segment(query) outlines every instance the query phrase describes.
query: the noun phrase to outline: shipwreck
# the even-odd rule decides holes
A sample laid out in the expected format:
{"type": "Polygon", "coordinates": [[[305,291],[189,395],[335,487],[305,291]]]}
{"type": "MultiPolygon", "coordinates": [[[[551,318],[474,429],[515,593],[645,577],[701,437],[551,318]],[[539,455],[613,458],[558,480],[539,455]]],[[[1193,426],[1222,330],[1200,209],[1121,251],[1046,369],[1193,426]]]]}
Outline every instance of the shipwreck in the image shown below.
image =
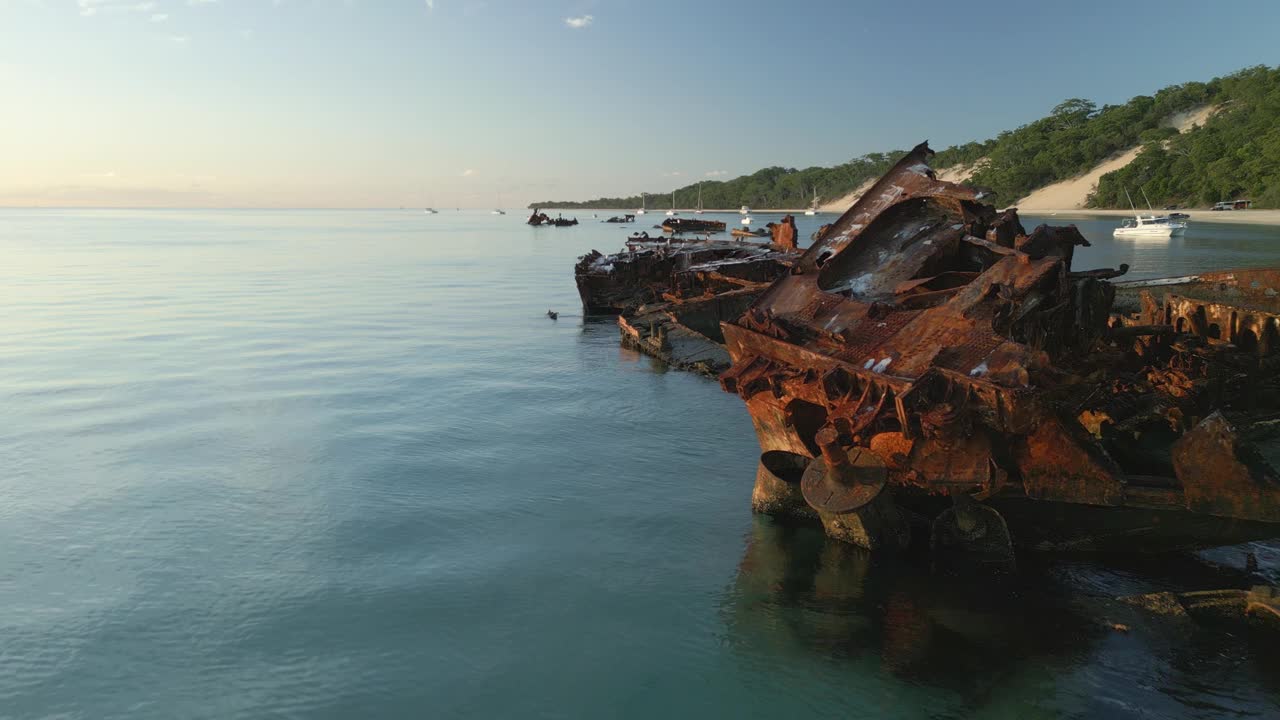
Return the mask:
{"type": "Polygon", "coordinates": [[[715,377],[730,365],[721,330],[722,322],[739,317],[773,281],[784,274],[799,255],[794,246],[714,240],[683,241],[650,237],[646,235],[628,238],[624,252],[607,255],[595,251],[580,258],[575,268],[575,279],[586,315],[616,315],[622,345],[654,357],[674,367],[715,377]]]}
{"type": "Polygon", "coordinates": [[[689,233],[715,233],[725,231],[727,223],[720,221],[671,217],[664,220],[661,226],[663,232],[672,234],[689,233]]]}
{"type": "MultiPolygon", "coordinates": [[[[743,398],[763,450],[752,503],[757,511],[820,520],[828,535],[872,549],[901,548],[925,538],[936,554],[955,551],[990,562],[1011,562],[1015,545],[1041,549],[1150,551],[1213,546],[1280,536],[1280,480],[1274,468],[1280,436],[1280,270],[1232,271],[1158,281],[1114,283],[1128,268],[1075,270],[1074,249],[1089,243],[1074,226],[1023,228],[1015,208],[998,212],[981,190],[938,180],[927,162],[933,152],[923,143],[901,160],[763,290],[752,286],[749,306],[720,323],[731,366],[719,376],[722,388],[743,398]]],[[[714,283],[693,286],[678,301],[729,280],[722,265],[714,283]]],[[[608,296],[607,287],[593,286],[592,298],[608,296]]]]}

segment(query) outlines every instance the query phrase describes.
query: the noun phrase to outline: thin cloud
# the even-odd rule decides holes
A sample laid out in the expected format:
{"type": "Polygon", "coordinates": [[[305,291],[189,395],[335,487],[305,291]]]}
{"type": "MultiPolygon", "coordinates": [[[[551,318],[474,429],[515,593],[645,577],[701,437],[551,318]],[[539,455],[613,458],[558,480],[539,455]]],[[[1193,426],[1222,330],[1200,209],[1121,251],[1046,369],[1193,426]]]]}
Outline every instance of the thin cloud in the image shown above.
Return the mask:
{"type": "Polygon", "coordinates": [[[682,171],[671,171],[673,172],[664,173],[664,177],[677,177],[682,175],[682,171]]]}
{"type": "Polygon", "coordinates": [[[435,4],[435,0],[425,0],[426,7],[430,11],[434,11],[435,4]]]}
{"type": "Polygon", "coordinates": [[[156,13],[150,16],[151,22],[157,23],[166,21],[170,15],[163,13],[156,13]]]}
{"type": "Polygon", "coordinates": [[[89,17],[104,13],[119,13],[123,12],[142,13],[150,12],[156,9],[157,3],[152,1],[140,2],[130,2],[119,0],[76,0],[81,16],[89,17]]]}
{"type": "Polygon", "coordinates": [[[218,0],[187,0],[187,5],[193,7],[197,6],[210,4],[214,4],[218,2],[218,0]]]}
{"type": "Polygon", "coordinates": [[[572,29],[582,29],[587,27],[593,23],[594,17],[589,14],[578,17],[571,17],[564,20],[566,26],[572,29]]]}
{"type": "Polygon", "coordinates": [[[473,169],[466,169],[461,173],[461,177],[473,177],[477,172],[473,169]]]}
{"type": "Polygon", "coordinates": [[[707,177],[718,177],[728,175],[728,171],[722,170],[712,170],[714,171],[709,171],[703,174],[707,177]]]}

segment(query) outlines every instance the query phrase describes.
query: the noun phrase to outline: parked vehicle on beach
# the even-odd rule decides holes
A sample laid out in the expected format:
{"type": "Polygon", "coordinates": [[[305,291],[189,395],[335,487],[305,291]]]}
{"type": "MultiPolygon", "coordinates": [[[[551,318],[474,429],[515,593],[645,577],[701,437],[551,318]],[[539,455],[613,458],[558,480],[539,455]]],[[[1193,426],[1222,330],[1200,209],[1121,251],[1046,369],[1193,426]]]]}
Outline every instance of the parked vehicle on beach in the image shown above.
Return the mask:
{"type": "Polygon", "coordinates": [[[1217,211],[1242,210],[1249,209],[1252,204],[1252,200],[1241,200],[1225,201],[1216,203],[1210,210],[1217,211]]]}

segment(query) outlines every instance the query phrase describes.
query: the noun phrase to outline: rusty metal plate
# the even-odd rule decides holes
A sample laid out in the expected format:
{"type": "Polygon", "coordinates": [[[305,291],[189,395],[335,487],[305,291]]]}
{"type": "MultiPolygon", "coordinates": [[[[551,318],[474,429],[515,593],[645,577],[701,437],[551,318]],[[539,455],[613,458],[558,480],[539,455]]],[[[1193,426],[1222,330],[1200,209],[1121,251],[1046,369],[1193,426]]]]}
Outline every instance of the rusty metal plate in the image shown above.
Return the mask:
{"type": "Polygon", "coordinates": [[[1280,477],[1255,448],[1241,441],[1237,431],[1221,413],[1215,412],[1178,440],[1171,451],[1177,476],[1183,486],[1188,509],[1198,513],[1270,522],[1280,522],[1280,477]]]}
{"type": "Polygon", "coordinates": [[[814,509],[835,514],[844,514],[857,510],[875,499],[885,487],[888,476],[888,470],[881,458],[873,452],[865,448],[852,448],[847,452],[851,466],[846,482],[842,482],[829,472],[826,461],[820,455],[810,462],[801,480],[801,488],[806,501],[814,509]]]}

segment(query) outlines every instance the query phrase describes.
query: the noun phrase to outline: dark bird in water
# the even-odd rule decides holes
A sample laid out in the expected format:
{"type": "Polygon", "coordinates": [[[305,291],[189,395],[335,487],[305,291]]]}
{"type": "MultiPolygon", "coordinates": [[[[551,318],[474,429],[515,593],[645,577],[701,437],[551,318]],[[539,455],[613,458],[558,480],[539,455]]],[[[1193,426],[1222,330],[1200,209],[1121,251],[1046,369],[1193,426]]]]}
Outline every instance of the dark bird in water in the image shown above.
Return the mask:
{"type": "Polygon", "coordinates": [[[553,310],[548,310],[546,314],[549,318],[554,320],[558,318],[558,312],[552,311],[553,310]]]}

